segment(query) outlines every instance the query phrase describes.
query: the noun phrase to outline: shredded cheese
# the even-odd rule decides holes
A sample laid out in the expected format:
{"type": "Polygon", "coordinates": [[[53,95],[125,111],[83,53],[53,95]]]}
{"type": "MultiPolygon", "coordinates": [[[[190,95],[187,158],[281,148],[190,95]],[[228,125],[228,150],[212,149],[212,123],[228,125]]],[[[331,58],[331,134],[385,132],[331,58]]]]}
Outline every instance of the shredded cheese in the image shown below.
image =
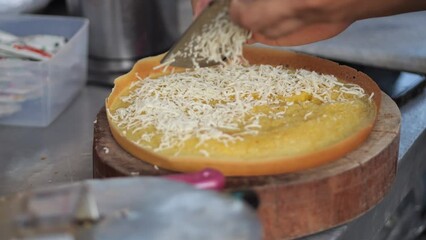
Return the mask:
{"type": "MultiPolygon", "coordinates": [[[[197,148],[202,146],[206,141],[213,140],[218,141],[226,145],[244,140],[244,136],[258,134],[262,127],[260,121],[264,118],[285,118],[288,106],[299,104],[315,99],[320,104],[327,104],[350,101],[356,98],[361,98],[365,96],[364,90],[359,85],[342,83],[332,75],[325,75],[303,69],[292,70],[279,66],[262,65],[246,66],[231,64],[208,68],[200,68],[189,71],[163,76],[153,79],[149,78],[143,79],[136,75],[139,80],[132,84],[127,95],[120,97],[127,107],[119,108],[112,112],[108,111],[109,116],[117,123],[118,127],[133,134],[140,134],[140,138],[135,142],[149,148],[148,144],[155,136],[161,138],[157,147],[149,147],[158,152],[175,147],[180,147],[188,140],[195,137],[198,141],[197,148]],[[272,111],[264,112],[255,110],[267,106],[271,109],[282,109],[279,111],[272,111]],[[294,96],[302,98],[297,101],[294,96]],[[302,96],[307,96],[305,100],[302,96]]],[[[208,157],[208,152],[198,150],[203,155],[208,157]]],[[[307,113],[304,118],[307,119],[311,113],[307,113]]]]}
{"type": "Polygon", "coordinates": [[[311,112],[309,112],[305,114],[304,118],[305,122],[309,117],[310,116],[314,113],[311,112]]]}
{"type": "Polygon", "coordinates": [[[372,92],[369,97],[368,99],[371,103],[374,96],[374,92],[372,92]]]}
{"type": "Polygon", "coordinates": [[[232,22],[228,13],[228,8],[224,8],[211,23],[203,26],[202,33],[198,35],[193,35],[183,50],[173,55],[170,61],[162,64],[159,68],[170,65],[176,58],[181,57],[187,58],[190,57],[195,68],[199,68],[199,62],[214,63],[219,63],[223,64],[230,63],[245,63],[245,61],[242,57],[243,49],[243,44],[252,37],[250,31],[244,29],[232,22]]]}
{"type": "Polygon", "coordinates": [[[107,154],[109,153],[109,148],[107,147],[103,147],[104,153],[107,154]]]}
{"type": "Polygon", "coordinates": [[[199,150],[199,151],[203,156],[208,157],[210,156],[209,152],[203,149],[199,150]]]}
{"type": "Polygon", "coordinates": [[[154,67],[153,66],[153,70],[157,70],[163,68],[163,71],[166,71],[169,66],[174,62],[175,62],[175,59],[174,58],[170,59],[170,60],[158,65],[154,67]]]}

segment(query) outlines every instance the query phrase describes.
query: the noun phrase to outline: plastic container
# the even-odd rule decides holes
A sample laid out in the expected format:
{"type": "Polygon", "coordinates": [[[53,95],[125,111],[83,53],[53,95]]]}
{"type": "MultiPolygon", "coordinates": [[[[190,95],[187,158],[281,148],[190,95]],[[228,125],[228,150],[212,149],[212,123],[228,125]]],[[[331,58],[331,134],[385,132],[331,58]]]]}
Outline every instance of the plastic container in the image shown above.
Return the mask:
{"type": "Polygon", "coordinates": [[[34,126],[43,127],[47,126],[55,120],[65,108],[69,105],[86,83],[87,79],[88,45],[88,20],[83,18],[71,17],[61,17],[34,15],[8,15],[0,17],[0,30],[6,31],[18,36],[23,36],[41,34],[57,35],[66,37],[68,41],[52,58],[46,61],[0,61],[0,86],[6,87],[11,86],[9,90],[17,91],[21,94],[26,94],[26,100],[15,104],[19,106],[19,110],[8,116],[0,116],[0,124],[23,126],[34,126]]]}

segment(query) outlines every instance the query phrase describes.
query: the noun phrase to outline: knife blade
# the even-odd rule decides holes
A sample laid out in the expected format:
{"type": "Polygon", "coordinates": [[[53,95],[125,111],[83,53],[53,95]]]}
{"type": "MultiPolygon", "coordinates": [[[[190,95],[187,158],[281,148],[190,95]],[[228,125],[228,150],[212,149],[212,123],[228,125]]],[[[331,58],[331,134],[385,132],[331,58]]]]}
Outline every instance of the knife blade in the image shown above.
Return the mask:
{"type": "MultiPolygon", "coordinates": [[[[184,33],[181,37],[168,52],[161,61],[162,64],[166,63],[171,62],[171,66],[187,68],[193,68],[195,67],[193,62],[194,52],[185,50],[189,48],[194,49],[191,45],[193,43],[192,39],[197,36],[201,35],[202,31],[210,25],[211,25],[219,13],[229,6],[230,0],[215,0],[199,15],[184,33]],[[178,53],[182,53],[184,52],[188,53],[184,55],[178,53]]],[[[219,62],[205,61],[198,62],[199,67],[205,67],[215,65],[219,62]]]]}

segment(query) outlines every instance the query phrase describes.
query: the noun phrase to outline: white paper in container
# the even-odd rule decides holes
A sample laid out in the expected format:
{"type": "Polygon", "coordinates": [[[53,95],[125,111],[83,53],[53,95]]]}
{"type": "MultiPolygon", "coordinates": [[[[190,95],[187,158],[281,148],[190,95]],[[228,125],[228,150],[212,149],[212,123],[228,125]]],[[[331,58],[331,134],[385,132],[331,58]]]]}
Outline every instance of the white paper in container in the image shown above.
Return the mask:
{"type": "MultiPolygon", "coordinates": [[[[0,30],[6,31],[18,36],[23,36],[43,34],[63,36],[69,40],[50,60],[38,62],[30,61],[0,61],[0,87],[12,84],[16,85],[15,91],[27,92],[29,99],[20,104],[22,109],[6,117],[0,117],[0,124],[43,127],[47,126],[55,120],[72,101],[83,87],[87,80],[88,42],[88,20],[83,18],[71,17],[60,17],[36,15],[0,15],[0,30]]],[[[8,90],[14,89],[9,87],[8,90]]]]}

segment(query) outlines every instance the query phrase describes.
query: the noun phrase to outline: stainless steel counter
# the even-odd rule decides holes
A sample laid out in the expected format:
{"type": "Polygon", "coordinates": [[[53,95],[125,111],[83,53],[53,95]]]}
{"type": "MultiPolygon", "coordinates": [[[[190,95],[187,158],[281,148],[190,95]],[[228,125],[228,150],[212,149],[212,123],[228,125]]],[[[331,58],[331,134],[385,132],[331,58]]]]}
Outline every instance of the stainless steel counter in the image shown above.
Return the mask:
{"type": "Polygon", "coordinates": [[[36,128],[22,127],[0,126],[0,157],[1,161],[0,176],[0,195],[8,194],[34,187],[42,186],[59,183],[73,182],[79,180],[92,178],[92,148],[93,122],[97,113],[103,104],[106,97],[111,89],[105,88],[91,86],[87,86],[81,92],[70,106],[47,128],[36,128]]]}

